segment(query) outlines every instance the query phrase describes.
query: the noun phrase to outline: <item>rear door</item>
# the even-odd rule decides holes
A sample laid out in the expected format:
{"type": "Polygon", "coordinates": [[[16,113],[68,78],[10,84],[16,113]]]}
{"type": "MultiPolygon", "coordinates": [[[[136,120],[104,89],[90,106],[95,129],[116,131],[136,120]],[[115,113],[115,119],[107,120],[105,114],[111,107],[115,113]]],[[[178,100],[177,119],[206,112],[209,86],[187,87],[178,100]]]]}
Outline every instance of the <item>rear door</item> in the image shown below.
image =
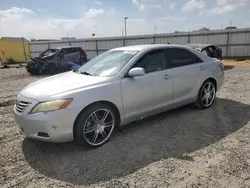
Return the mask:
{"type": "Polygon", "coordinates": [[[203,61],[193,53],[190,51],[186,49],[178,48],[170,48],[165,50],[166,57],[172,68],[173,81],[174,85],[174,102],[179,102],[195,98],[197,95],[199,89],[200,83],[204,78],[204,72],[203,61]]]}

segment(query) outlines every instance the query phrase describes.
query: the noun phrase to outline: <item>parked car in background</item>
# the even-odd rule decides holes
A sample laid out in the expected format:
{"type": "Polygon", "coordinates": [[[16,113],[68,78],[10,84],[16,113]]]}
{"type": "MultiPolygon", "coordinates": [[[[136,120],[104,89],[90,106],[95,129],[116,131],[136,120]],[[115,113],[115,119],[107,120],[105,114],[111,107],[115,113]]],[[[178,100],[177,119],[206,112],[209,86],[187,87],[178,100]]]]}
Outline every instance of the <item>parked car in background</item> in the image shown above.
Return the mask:
{"type": "Polygon", "coordinates": [[[85,51],[80,47],[75,47],[69,46],[67,47],[61,47],[54,49],[48,49],[35,58],[31,58],[31,61],[27,62],[27,66],[26,67],[27,71],[31,73],[32,74],[55,74],[59,72],[68,71],[69,71],[71,67],[68,63],[69,61],[79,65],[82,65],[87,62],[87,57],[85,51]]]}
{"type": "Polygon", "coordinates": [[[210,57],[220,59],[218,60],[222,60],[222,49],[214,45],[210,44],[186,44],[190,47],[197,50],[210,57]]]}
{"type": "Polygon", "coordinates": [[[213,104],[216,94],[222,85],[224,77],[223,64],[217,59],[213,59],[201,53],[186,46],[174,45],[139,45],[137,46],[130,46],[113,49],[102,54],[89,61],[77,70],[64,73],[43,79],[29,85],[21,91],[17,98],[14,108],[15,119],[18,125],[19,130],[28,137],[44,141],[55,142],[66,142],[75,140],[81,144],[96,147],[102,145],[109,139],[115,128],[146,117],[174,108],[194,102],[196,106],[203,109],[208,108],[213,104]]]}

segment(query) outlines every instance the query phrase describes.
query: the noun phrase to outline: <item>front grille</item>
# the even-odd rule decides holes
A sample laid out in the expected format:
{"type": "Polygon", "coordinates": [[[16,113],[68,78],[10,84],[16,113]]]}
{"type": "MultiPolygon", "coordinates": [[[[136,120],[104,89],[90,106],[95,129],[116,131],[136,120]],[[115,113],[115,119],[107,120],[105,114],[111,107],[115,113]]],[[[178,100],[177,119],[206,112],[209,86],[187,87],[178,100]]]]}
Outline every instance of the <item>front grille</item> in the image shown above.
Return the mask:
{"type": "Polygon", "coordinates": [[[24,101],[18,101],[16,104],[16,111],[18,111],[20,113],[24,112],[28,107],[31,103],[24,101]]]}

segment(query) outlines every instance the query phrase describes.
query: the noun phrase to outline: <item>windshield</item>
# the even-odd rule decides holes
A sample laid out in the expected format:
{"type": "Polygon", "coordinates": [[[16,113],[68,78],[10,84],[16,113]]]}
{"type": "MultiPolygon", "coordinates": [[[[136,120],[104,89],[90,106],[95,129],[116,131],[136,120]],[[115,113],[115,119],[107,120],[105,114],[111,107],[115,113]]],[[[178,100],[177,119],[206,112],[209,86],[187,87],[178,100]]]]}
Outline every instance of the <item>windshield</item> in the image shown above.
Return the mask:
{"type": "Polygon", "coordinates": [[[81,67],[80,67],[78,71],[81,73],[84,73],[90,75],[96,76],[100,76],[107,77],[112,76],[118,73],[122,68],[137,52],[138,51],[133,51],[115,50],[111,50],[113,51],[108,51],[104,53],[89,61],[81,67]]]}
{"type": "Polygon", "coordinates": [[[59,49],[47,49],[47,50],[43,52],[40,56],[42,57],[43,56],[49,56],[54,54],[59,51],[57,50],[59,49]]]}

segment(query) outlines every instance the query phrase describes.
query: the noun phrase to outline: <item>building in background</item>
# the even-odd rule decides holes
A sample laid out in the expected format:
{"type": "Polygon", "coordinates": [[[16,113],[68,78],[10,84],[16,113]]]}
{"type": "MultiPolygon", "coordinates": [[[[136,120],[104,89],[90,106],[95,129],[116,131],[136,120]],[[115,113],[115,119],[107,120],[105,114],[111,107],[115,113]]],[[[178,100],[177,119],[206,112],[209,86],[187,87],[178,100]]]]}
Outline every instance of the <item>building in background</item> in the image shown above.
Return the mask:
{"type": "Polygon", "coordinates": [[[7,59],[13,59],[14,61],[23,62],[24,62],[30,59],[30,55],[29,42],[28,40],[23,38],[9,37],[2,37],[0,40],[0,50],[4,51],[6,53],[0,53],[0,57],[3,62],[7,62],[7,59]]]}

